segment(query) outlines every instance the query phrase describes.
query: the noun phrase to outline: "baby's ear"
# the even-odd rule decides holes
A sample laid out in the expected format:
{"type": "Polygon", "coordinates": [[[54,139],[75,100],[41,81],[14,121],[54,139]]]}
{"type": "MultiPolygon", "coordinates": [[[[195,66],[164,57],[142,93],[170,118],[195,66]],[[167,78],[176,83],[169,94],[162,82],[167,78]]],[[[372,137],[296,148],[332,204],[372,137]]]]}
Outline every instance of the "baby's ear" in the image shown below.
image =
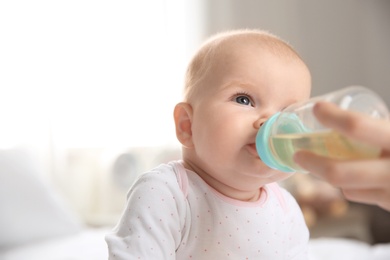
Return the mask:
{"type": "Polygon", "coordinates": [[[183,146],[188,148],[193,147],[192,136],[192,110],[193,112],[191,105],[187,103],[181,102],[176,105],[174,111],[174,117],[176,129],[176,135],[178,139],[183,146]]]}

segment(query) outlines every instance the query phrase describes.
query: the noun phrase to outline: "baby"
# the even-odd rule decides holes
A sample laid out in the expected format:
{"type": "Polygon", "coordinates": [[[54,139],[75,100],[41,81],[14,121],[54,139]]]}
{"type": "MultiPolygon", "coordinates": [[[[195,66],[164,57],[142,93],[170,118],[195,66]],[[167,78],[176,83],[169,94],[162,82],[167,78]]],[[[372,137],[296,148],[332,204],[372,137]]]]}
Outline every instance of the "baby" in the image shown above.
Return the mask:
{"type": "Polygon", "coordinates": [[[260,159],[255,149],[255,137],[262,124],[272,115],[290,104],[310,98],[311,78],[308,68],[296,52],[286,42],[266,32],[257,30],[237,30],[218,34],[204,43],[190,62],[186,75],[184,100],[175,106],[174,115],[177,137],[182,145],[182,160],[164,164],[142,175],[131,188],[128,194],[128,202],[123,215],[113,233],[106,236],[110,259],[306,259],[309,234],[299,207],[293,197],[276,183],[291,175],[268,168],[260,159]]]}

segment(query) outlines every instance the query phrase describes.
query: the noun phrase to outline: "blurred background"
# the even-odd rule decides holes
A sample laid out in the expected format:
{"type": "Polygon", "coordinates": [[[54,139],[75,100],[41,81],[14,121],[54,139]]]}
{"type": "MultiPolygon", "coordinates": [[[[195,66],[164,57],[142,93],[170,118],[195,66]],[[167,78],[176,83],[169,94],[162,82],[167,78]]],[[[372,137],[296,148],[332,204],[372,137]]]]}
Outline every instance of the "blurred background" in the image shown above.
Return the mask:
{"type": "MultiPolygon", "coordinates": [[[[114,226],[124,206],[126,193],[133,180],[140,174],[159,163],[180,157],[180,148],[175,136],[172,114],[174,105],[181,99],[183,77],[187,62],[200,43],[210,35],[220,31],[238,28],[258,28],[270,31],[289,42],[301,55],[311,70],[313,77],[313,96],[351,85],[362,85],[377,91],[390,106],[390,0],[334,0],[320,1],[298,0],[247,0],[243,1],[223,0],[65,1],[0,1],[0,156],[6,157],[8,151],[23,150],[32,158],[40,179],[50,184],[82,221],[91,226],[114,226]]],[[[300,175],[290,179],[285,184],[297,198],[303,209],[313,237],[330,236],[352,238],[373,243],[390,240],[389,214],[375,207],[347,203],[336,190],[307,176],[300,175]]],[[[10,172],[0,166],[2,185],[9,185],[10,172]]],[[[0,204],[12,203],[12,194],[1,194],[0,204]]],[[[24,162],[15,160],[18,165],[24,162]]]]}

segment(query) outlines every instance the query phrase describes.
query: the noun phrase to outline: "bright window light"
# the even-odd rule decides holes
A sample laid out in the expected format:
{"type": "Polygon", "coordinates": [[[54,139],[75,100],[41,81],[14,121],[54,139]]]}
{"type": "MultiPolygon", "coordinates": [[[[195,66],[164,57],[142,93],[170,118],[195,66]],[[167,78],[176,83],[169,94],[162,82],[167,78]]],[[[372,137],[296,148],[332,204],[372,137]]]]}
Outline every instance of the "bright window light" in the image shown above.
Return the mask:
{"type": "Polygon", "coordinates": [[[185,1],[175,0],[123,1],[4,1],[0,3],[0,102],[0,119],[2,123],[0,139],[0,147],[10,146],[25,142],[33,142],[47,138],[54,140],[55,145],[62,147],[98,147],[114,145],[141,146],[172,144],[176,142],[174,131],[172,112],[176,102],[180,101],[186,56],[185,21],[185,1]]]}

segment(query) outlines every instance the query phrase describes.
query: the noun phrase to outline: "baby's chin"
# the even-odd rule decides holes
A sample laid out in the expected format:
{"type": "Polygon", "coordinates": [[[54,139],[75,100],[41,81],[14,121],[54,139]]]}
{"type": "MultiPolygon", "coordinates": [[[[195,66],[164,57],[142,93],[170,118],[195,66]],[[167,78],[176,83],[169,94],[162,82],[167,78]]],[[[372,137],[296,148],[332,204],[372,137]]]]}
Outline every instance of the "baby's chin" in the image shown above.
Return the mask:
{"type": "Polygon", "coordinates": [[[249,174],[255,176],[253,177],[265,178],[269,178],[284,179],[287,174],[274,169],[272,169],[265,164],[260,158],[256,158],[258,159],[252,159],[250,164],[251,164],[249,172],[251,173],[249,174]]]}
{"type": "Polygon", "coordinates": [[[251,156],[252,154],[254,164],[256,164],[254,167],[256,168],[255,175],[259,175],[261,177],[265,176],[269,178],[273,178],[275,182],[276,181],[280,181],[285,179],[291,176],[291,174],[289,173],[282,172],[278,170],[273,169],[269,167],[262,161],[257,152],[256,145],[254,144],[249,144],[245,147],[251,156]]]}
{"type": "Polygon", "coordinates": [[[292,173],[287,173],[279,171],[277,171],[277,172],[274,176],[274,182],[277,182],[282,181],[292,176],[292,173]]]}

